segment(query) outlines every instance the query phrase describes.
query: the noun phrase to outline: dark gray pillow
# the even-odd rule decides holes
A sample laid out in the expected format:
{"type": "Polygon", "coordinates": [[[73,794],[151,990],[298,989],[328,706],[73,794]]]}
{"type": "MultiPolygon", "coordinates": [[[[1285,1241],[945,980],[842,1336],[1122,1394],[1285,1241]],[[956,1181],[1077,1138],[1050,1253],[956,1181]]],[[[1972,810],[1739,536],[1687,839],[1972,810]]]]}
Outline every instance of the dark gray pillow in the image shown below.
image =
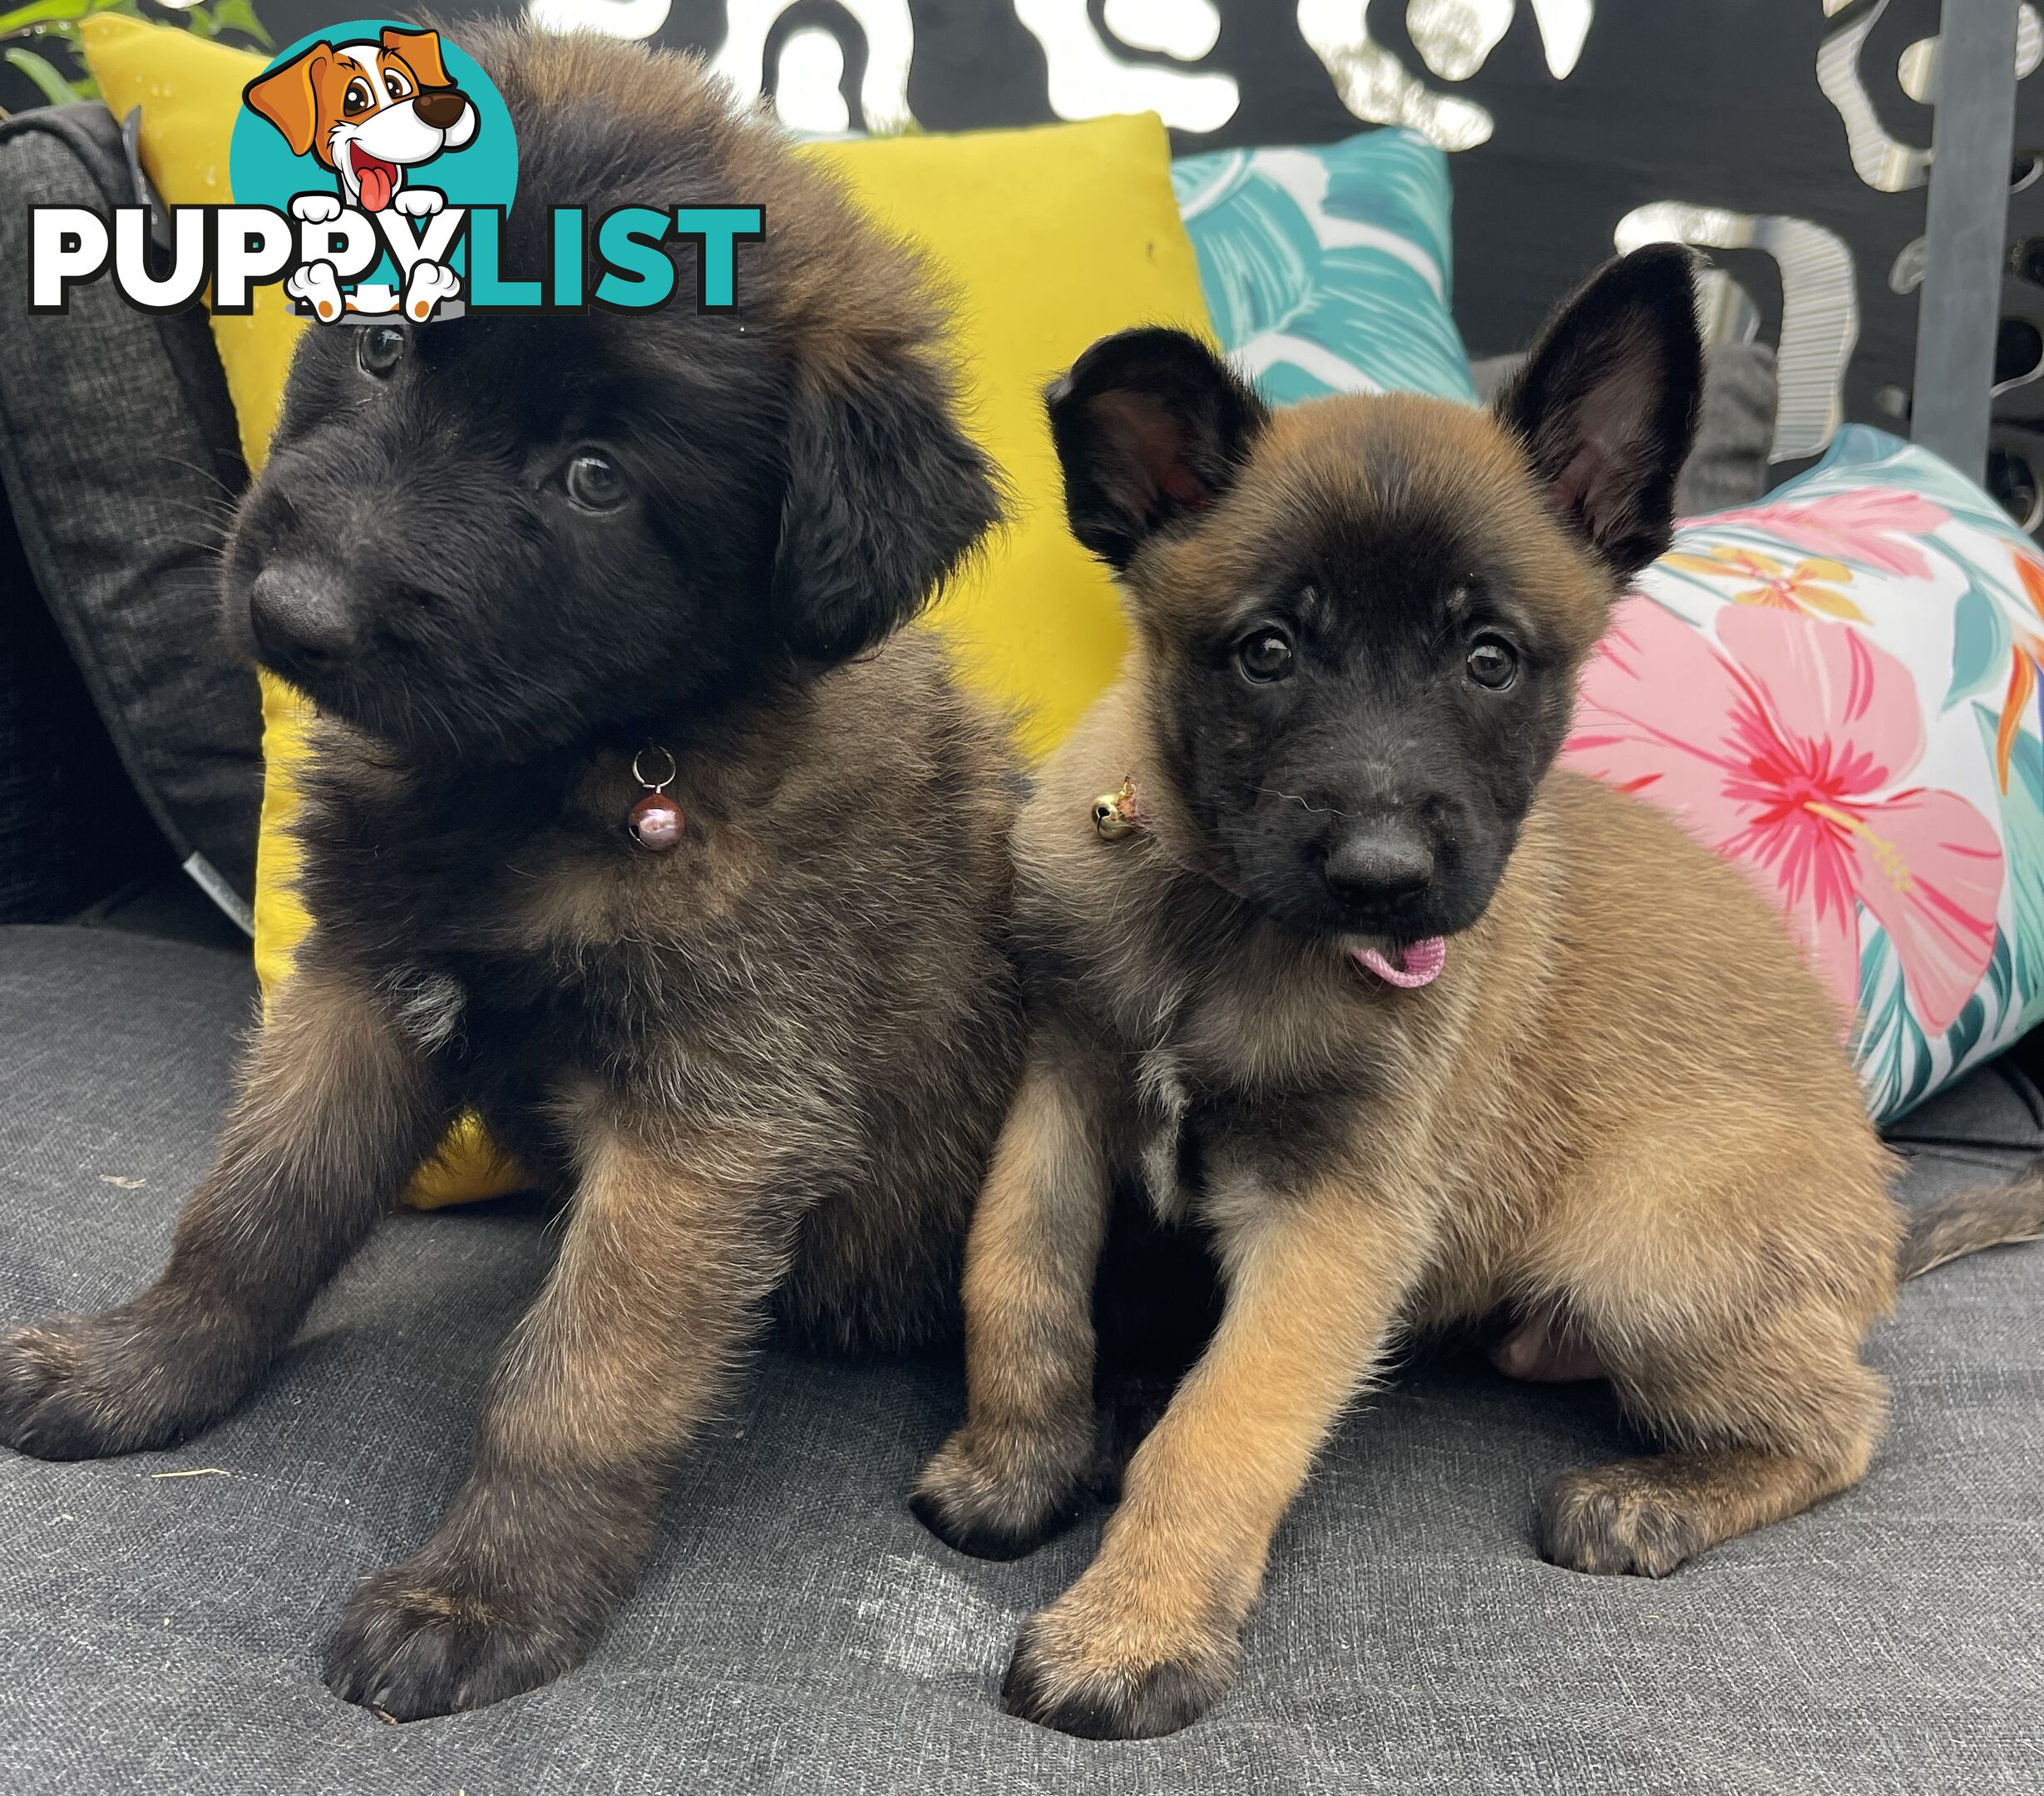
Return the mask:
{"type": "Polygon", "coordinates": [[[0,126],[0,471],[28,564],[135,786],[186,870],[246,928],[261,788],[259,701],[252,673],[229,656],[217,623],[216,550],[229,506],[245,483],[230,403],[203,308],[158,317],[132,309],[103,281],[75,288],[67,315],[32,316],[27,289],[28,207],[74,203],[101,209],[138,201],[138,176],[112,116],[96,103],[27,111],[0,126]]]}
{"type": "MultiPolygon", "coordinates": [[[[1755,502],[1769,487],[1769,453],[1775,428],[1777,393],[1775,350],[1765,343],[1740,342],[1717,344],[1708,352],[1704,395],[1696,444],[1677,481],[1676,501],[1678,516],[1688,517],[1755,502]]],[[[1475,360],[1471,367],[1479,395],[1487,404],[1504,379],[1524,361],[1522,354],[1475,360]]]]}

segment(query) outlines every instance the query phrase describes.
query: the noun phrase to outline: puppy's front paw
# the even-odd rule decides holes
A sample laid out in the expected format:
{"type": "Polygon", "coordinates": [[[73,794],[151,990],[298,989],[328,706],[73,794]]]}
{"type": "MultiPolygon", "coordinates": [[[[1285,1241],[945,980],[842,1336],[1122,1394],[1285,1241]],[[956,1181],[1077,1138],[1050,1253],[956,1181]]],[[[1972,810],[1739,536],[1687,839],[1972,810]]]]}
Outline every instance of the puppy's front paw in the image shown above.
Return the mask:
{"type": "Polygon", "coordinates": [[[293,215],[304,222],[318,224],[330,222],[338,217],[343,208],[338,196],[328,193],[309,193],[295,195],[291,201],[289,209],[293,215]]]}
{"type": "Polygon", "coordinates": [[[230,1408],[247,1389],[252,1369],[240,1355],[228,1350],[230,1330],[198,1331],[179,1326],[153,1307],[140,1302],[97,1315],[57,1317],[16,1330],[0,1340],[0,1443],[25,1454],[51,1460],[77,1460],[173,1445],[230,1408]]]}
{"type": "Polygon", "coordinates": [[[442,210],[446,204],[444,195],[437,190],[425,187],[407,187],[400,189],[390,203],[402,214],[414,218],[431,216],[442,210]]]}
{"type": "Polygon", "coordinates": [[[1021,1629],[1002,1688],[1002,1705],[1010,1715],[1089,1739],[1150,1738],[1178,1731],[1199,1718],[1230,1687],[1239,1661],[1239,1647],[1232,1635],[1212,1629],[1175,1630],[1088,1597],[1084,1581],[1057,1602],[1029,1618],[1021,1629]]]}
{"type": "Polygon", "coordinates": [[[1664,1484],[1642,1477],[1624,1464],[1563,1472],[1548,1483],[1538,1501],[1542,1554],[1564,1568],[1594,1574],[1630,1574],[1656,1577],[1667,1575],[1716,1538],[1692,1510],[1664,1484]]]}
{"type": "Polygon", "coordinates": [[[1008,1561],[1029,1552],[1075,1520],[1094,1456],[1091,1428],[1039,1437],[1015,1430],[979,1428],[970,1423],[958,1429],[925,1467],[910,1496],[910,1508],[930,1531],[959,1552],[985,1558],[1008,1561]]]}
{"type": "Polygon", "coordinates": [[[523,1603],[507,1601],[486,1591],[481,1580],[459,1565],[427,1565],[424,1554],[372,1574],[358,1585],[323,1653],[323,1678],[333,1694],[394,1720],[406,1721],[486,1705],[544,1685],[580,1661],[593,1640],[592,1631],[550,1622],[523,1603]]]}

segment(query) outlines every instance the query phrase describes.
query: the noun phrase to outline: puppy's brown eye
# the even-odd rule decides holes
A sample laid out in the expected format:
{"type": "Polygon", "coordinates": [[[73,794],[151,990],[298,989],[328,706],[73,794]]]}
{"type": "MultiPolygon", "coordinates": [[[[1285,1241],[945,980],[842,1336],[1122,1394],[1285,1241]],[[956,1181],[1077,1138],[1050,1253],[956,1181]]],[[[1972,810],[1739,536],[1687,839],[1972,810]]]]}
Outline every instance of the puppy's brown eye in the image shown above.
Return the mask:
{"type": "Polygon", "coordinates": [[[358,364],[363,373],[379,378],[388,375],[402,358],[405,348],[405,333],[400,329],[388,325],[368,328],[358,333],[357,347],[358,364]]]}
{"type": "Polygon", "coordinates": [[[1244,639],[1237,650],[1237,662],[1247,678],[1263,684],[1287,678],[1292,670],[1294,651],[1291,641],[1282,631],[1265,629],[1244,639]]]}
{"type": "Polygon", "coordinates": [[[570,500],[583,509],[597,511],[612,510],[623,503],[627,495],[626,483],[613,462],[600,453],[586,451],[576,454],[568,463],[564,474],[564,485],[570,500]]]}
{"type": "Polygon", "coordinates": [[[1518,670],[1518,657],[1511,645],[1500,637],[1488,634],[1478,637],[1469,649],[1466,664],[1469,675],[1477,684],[1494,691],[1503,690],[1513,683],[1518,670]]]}
{"type": "Polygon", "coordinates": [[[344,93],[343,105],[343,112],[354,113],[370,109],[373,103],[373,92],[365,79],[357,77],[350,81],[344,93]]]}

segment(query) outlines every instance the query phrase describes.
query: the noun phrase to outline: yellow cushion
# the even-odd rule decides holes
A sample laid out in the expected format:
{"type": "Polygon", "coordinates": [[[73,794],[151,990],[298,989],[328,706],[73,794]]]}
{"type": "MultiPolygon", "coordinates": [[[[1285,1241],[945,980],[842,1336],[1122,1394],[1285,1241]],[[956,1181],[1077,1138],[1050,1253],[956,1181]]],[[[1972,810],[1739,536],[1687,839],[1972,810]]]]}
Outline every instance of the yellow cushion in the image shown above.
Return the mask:
{"type": "MultiPolygon", "coordinates": [[[[108,12],[81,22],[83,55],[108,107],[118,119],[140,106],[143,114],[140,149],[143,167],[164,200],[170,205],[218,205],[230,202],[229,147],[243,89],[268,59],[203,38],[192,32],[108,12]]],[[[216,316],[210,321],[238,420],[244,458],[252,471],[259,467],[276,421],[286,366],[304,321],[293,317],[280,284],[255,288],[252,308],[245,316],[216,316]]]]}
{"type": "MultiPolygon", "coordinates": [[[[1005,471],[1011,495],[1010,523],[932,614],[970,682],[1018,714],[1026,748],[1037,755],[1053,747],[1113,674],[1124,631],[1109,581],[1065,529],[1059,472],[1042,408],[1041,387],[1098,337],[1134,323],[1172,323],[1211,334],[1193,252],[1173,200],[1168,136],[1154,114],[1022,131],[893,138],[811,146],[804,151],[838,172],[876,219],[920,244],[950,284],[965,368],[967,427],[1005,471]]],[[[116,116],[141,107],[141,160],[170,205],[225,202],[228,144],[241,91],[264,60],[170,27],[104,13],[81,25],[85,57],[116,116]]],[[[255,910],[257,971],[267,991],[283,974],[307,923],[293,888],[295,845],[284,832],[295,802],[291,767],[303,752],[304,703],[284,686],[264,679],[267,771],[255,910]]],[[[279,408],[288,358],[301,323],[275,286],[259,289],[250,315],[212,320],[250,469],[259,467],[279,408]]],[[[514,1188],[516,1169],[491,1158],[472,1127],[414,1187],[412,1201],[445,1202],[514,1188]]]]}
{"type": "Polygon", "coordinates": [[[1044,416],[1042,387],[1099,337],[1137,323],[1169,323],[1212,335],[1193,250],[1178,214],[1170,180],[1168,136],[1154,113],[1025,130],[907,136],[812,146],[808,152],[842,175],[870,215],[921,246],[950,282],[966,374],[966,425],[1001,467],[1011,486],[1010,522],[981,564],[944,598],[933,619],[954,647],[965,677],[1019,712],[1025,748],[1039,756],[1057,744],[1111,678],[1124,644],[1123,623],[1108,576],[1071,535],[1064,516],[1060,474],[1044,416]]]}

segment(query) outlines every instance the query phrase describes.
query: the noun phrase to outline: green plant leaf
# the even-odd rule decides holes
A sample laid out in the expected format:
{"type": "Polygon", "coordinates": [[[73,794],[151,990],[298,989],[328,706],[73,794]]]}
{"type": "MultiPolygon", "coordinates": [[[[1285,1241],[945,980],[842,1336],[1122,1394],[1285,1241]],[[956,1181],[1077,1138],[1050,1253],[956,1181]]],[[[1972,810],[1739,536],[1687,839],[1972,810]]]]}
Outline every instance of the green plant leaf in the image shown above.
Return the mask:
{"type": "Polygon", "coordinates": [[[1904,982],[1886,930],[1864,920],[1857,1020],[1851,1047],[1874,1118],[1884,1123],[1908,1111],[1927,1093],[1936,1071],[1936,1058],[1919,1024],[1908,1010],[1904,982]]]}
{"type": "Polygon", "coordinates": [[[2007,678],[2007,662],[2011,644],[2010,629],[2001,607],[1976,582],[1958,599],[1954,614],[1954,641],[1951,681],[1941,708],[1946,710],[2007,678]]]}
{"type": "Polygon", "coordinates": [[[1990,962],[1988,974],[1997,1019],[2008,1015],[2014,989],[2014,974],[2012,956],[2006,933],[1997,929],[1994,952],[1990,962]]]}
{"type": "Polygon", "coordinates": [[[0,52],[7,63],[32,81],[51,105],[67,105],[85,96],[47,59],[27,51],[10,47],[0,52]]]}
{"type": "Polygon", "coordinates": [[[254,12],[253,0],[211,0],[211,3],[193,10],[205,13],[215,33],[231,30],[243,34],[265,48],[274,47],[274,41],[254,12]]]}
{"type": "Polygon", "coordinates": [[[1946,1039],[1954,1067],[1961,1065],[1979,1041],[1986,1020],[1985,1005],[1981,995],[1976,993],[1963,1009],[1948,1031],[1946,1039]]]}
{"type": "MultiPolygon", "coordinates": [[[[2005,868],[2012,900],[2014,991],[2022,1002],[2022,1019],[2026,1028],[2044,1013],[2044,743],[2027,730],[2020,730],[2012,743],[2008,788],[2001,801],[2005,868]]],[[[2000,720],[1997,708],[1977,702],[1973,707],[1986,752],[1993,755],[2000,720]]]]}
{"type": "Polygon", "coordinates": [[[73,22],[106,8],[105,0],[32,0],[30,3],[0,14],[0,38],[19,35],[34,26],[60,21],[73,22]]]}

